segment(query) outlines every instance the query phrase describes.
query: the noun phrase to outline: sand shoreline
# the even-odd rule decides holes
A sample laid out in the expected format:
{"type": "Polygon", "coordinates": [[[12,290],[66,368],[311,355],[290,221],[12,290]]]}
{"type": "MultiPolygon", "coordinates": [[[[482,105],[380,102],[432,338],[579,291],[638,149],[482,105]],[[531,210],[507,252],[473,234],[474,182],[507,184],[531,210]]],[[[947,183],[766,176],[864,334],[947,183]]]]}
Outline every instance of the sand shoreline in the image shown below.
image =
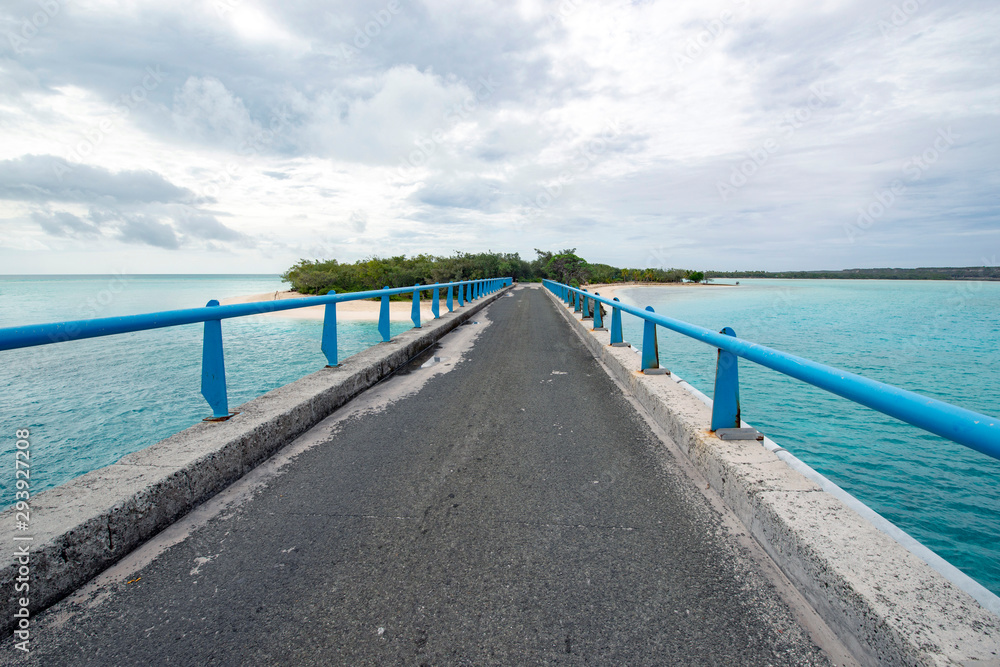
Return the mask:
{"type": "Polygon", "coordinates": [[[629,282],[625,283],[595,284],[584,285],[584,289],[592,293],[598,293],[600,296],[613,299],[619,290],[631,288],[654,287],[665,287],[689,289],[697,289],[727,287],[736,287],[734,285],[703,283],[679,283],[671,282],[667,283],[645,282],[629,282]]]}
{"type": "MultiPolygon", "coordinates": [[[[380,302],[371,300],[359,300],[338,303],[337,310],[338,321],[362,321],[377,322],[379,317],[380,302]]],[[[592,284],[585,285],[585,289],[592,293],[596,292],[607,298],[615,298],[618,290],[636,287],[667,287],[691,289],[714,287],[733,287],[729,285],[714,285],[708,284],[632,282],[630,283],[592,284]]],[[[221,300],[222,305],[240,304],[309,297],[314,295],[306,295],[290,290],[278,290],[280,291],[231,297],[221,300]]],[[[312,306],[310,307],[261,314],[267,317],[278,317],[320,321],[324,318],[325,306],[312,306]]],[[[411,320],[411,301],[390,301],[390,320],[398,322],[411,320]]],[[[431,298],[421,297],[421,321],[432,319],[431,298]]],[[[447,312],[443,294],[440,300],[441,314],[447,312]]]]}
{"type": "MultiPolygon", "coordinates": [[[[337,303],[337,321],[363,321],[378,322],[381,302],[366,299],[337,303]]],[[[222,305],[238,304],[309,297],[314,295],[306,295],[290,290],[280,291],[232,297],[220,301],[222,305]]],[[[261,314],[267,317],[278,317],[308,320],[323,320],[325,313],[325,306],[312,306],[308,307],[261,314]]],[[[412,304],[410,301],[390,301],[390,321],[410,321],[412,304]]],[[[433,319],[431,308],[431,298],[421,298],[421,322],[433,319]]],[[[443,315],[447,310],[444,298],[440,299],[440,310],[443,315]]]]}

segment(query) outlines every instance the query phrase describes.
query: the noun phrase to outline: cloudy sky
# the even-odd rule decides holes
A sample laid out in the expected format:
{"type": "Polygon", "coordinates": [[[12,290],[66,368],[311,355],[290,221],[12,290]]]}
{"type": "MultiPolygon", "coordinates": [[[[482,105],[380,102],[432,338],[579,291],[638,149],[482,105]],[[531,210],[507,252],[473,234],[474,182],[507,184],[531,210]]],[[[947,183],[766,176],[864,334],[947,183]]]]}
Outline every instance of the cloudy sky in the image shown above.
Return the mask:
{"type": "Polygon", "coordinates": [[[574,247],[587,259],[627,266],[778,270],[892,266],[995,266],[1000,258],[1000,8],[996,0],[704,0],[644,1],[308,0],[2,0],[0,21],[0,273],[280,272],[300,258],[360,259],[365,256],[486,250],[519,252],[574,247]]]}

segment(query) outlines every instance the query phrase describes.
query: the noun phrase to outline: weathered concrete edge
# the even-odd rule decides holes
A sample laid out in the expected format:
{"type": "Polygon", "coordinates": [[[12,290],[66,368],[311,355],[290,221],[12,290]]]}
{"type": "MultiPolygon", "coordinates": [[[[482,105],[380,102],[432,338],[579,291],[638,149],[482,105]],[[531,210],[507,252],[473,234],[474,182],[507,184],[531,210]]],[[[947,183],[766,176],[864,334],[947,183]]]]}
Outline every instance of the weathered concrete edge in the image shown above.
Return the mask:
{"type": "MultiPolygon", "coordinates": [[[[967,593],[993,614],[1000,618],[1000,597],[980,584],[857,498],[817,471],[765,435],[763,442],[764,448],[774,453],[789,466],[843,502],[881,532],[885,534],[922,560],[959,588],[967,593]]],[[[711,408],[712,399],[673,373],[674,380],[684,385],[686,389],[711,408]]],[[[749,423],[741,420],[741,426],[752,427],[749,423]]]]}
{"type": "MultiPolygon", "coordinates": [[[[337,368],[325,368],[238,406],[240,413],[225,423],[200,423],[104,467],[31,497],[30,547],[28,592],[14,592],[19,565],[15,551],[21,544],[8,539],[0,543],[0,588],[4,593],[0,609],[2,633],[12,630],[19,598],[28,597],[32,614],[62,599],[174,521],[239,478],[355,396],[374,385],[508,291],[506,287],[475,302],[379,344],[350,357],[337,368]]],[[[0,513],[0,525],[14,527],[14,508],[0,513]]]]}
{"type": "Polygon", "coordinates": [[[996,617],[935,570],[880,531],[851,508],[783,461],[777,453],[754,442],[723,442],[707,431],[711,409],[688,383],[679,383],[670,376],[645,376],[638,372],[638,358],[630,348],[611,348],[608,332],[594,332],[548,291],[544,290],[591,350],[682,449],[744,525],[862,664],[951,665],[1000,664],[1000,623],[996,617]]]}

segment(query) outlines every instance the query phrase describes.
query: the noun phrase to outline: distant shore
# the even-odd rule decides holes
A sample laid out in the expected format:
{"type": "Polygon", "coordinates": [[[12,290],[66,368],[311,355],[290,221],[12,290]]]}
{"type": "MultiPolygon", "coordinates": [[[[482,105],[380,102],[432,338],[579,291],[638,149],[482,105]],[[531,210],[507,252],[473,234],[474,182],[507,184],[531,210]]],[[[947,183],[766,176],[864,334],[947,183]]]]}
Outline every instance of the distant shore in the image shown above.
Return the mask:
{"type": "MultiPolygon", "coordinates": [[[[377,301],[363,300],[337,303],[337,321],[365,321],[378,322],[381,304],[377,301]]],[[[307,295],[289,290],[279,291],[233,297],[222,300],[223,305],[264,302],[265,301],[303,298],[316,295],[307,295]]],[[[269,317],[278,317],[308,320],[323,320],[325,313],[325,306],[312,306],[308,307],[262,314],[269,317]]],[[[389,305],[390,321],[410,321],[412,302],[391,301],[389,305]]],[[[421,298],[421,321],[433,319],[430,298],[421,298]]],[[[440,304],[442,312],[448,312],[443,297],[440,304]]]]}
{"type": "Polygon", "coordinates": [[[704,283],[685,283],[669,282],[665,283],[651,282],[624,282],[620,283],[600,284],[588,284],[583,288],[592,293],[598,293],[600,296],[613,299],[619,290],[637,287],[665,287],[691,289],[726,287],[733,287],[736,285],[704,283]]]}
{"type": "MultiPolygon", "coordinates": [[[[686,283],[627,282],[607,284],[590,284],[583,286],[590,292],[599,292],[602,297],[615,298],[618,290],[636,287],[666,287],[692,289],[715,287],[732,287],[732,285],[721,285],[686,283]]],[[[337,317],[339,321],[378,321],[381,303],[370,300],[358,300],[338,303],[337,308],[337,317]]],[[[279,291],[225,298],[221,301],[222,305],[253,303],[275,300],[302,298],[316,295],[307,295],[291,290],[279,290],[279,291]]],[[[308,307],[261,314],[270,317],[279,317],[306,320],[323,320],[326,306],[311,306],[308,307]]],[[[390,321],[410,321],[412,304],[408,301],[390,301],[390,321]]],[[[421,298],[421,320],[432,320],[431,298],[421,298]]],[[[444,296],[442,294],[440,306],[442,312],[447,312],[444,296]]]]}

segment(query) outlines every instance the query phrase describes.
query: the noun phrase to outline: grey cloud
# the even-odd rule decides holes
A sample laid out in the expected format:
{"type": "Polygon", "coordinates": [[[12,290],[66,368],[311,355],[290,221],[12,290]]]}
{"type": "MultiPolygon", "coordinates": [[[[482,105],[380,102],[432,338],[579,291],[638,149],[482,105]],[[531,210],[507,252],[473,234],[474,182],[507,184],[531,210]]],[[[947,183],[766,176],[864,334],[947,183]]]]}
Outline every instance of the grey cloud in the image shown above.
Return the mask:
{"type": "MultiPolygon", "coordinates": [[[[402,148],[412,149],[413,132],[394,129],[402,125],[426,132],[440,125],[444,107],[434,110],[418,124],[412,115],[387,118],[375,115],[366,124],[365,103],[374,94],[368,83],[399,65],[439,77],[443,87],[467,87],[475,91],[481,77],[500,81],[491,101],[534,99],[539,90],[561,94],[586,82],[586,76],[571,84],[554,81],[546,43],[551,31],[545,18],[528,20],[506,2],[489,3],[489,21],[483,21],[482,7],[458,5],[445,13],[408,1],[400,2],[400,10],[362,50],[352,46],[358,29],[364,29],[388,4],[352,1],[337,4],[335,16],[326,2],[263,4],[258,8],[293,35],[292,44],[264,44],[242,38],[230,23],[243,7],[219,12],[226,3],[208,3],[183,12],[168,5],[144,6],[130,13],[62,12],[31,40],[19,62],[26,69],[21,77],[41,92],[72,85],[97,94],[114,104],[143,84],[146,67],[162,67],[163,79],[143,92],[143,103],[129,102],[130,120],[152,134],[195,144],[216,143],[231,147],[249,142],[248,152],[308,155],[335,155],[379,162],[397,157],[402,148]],[[328,136],[320,129],[330,121],[346,125],[345,132],[328,136]],[[356,133],[360,139],[341,153],[335,148],[356,133]],[[344,59],[342,45],[357,49],[358,56],[344,59]],[[349,120],[352,111],[362,111],[361,119],[349,120]],[[283,118],[282,108],[293,111],[292,118],[283,118]],[[370,156],[360,149],[373,144],[370,156]],[[277,122],[281,130],[267,136],[277,122]]],[[[11,20],[38,10],[35,4],[22,1],[5,9],[11,20]]],[[[398,100],[411,108],[426,98],[433,105],[443,103],[422,93],[408,101],[398,100]]],[[[560,70],[579,72],[564,61],[560,70]]]]}
{"type": "Polygon", "coordinates": [[[290,175],[286,173],[273,171],[262,171],[263,174],[275,179],[280,180],[284,180],[290,178],[290,175]]]}
{"type": "Polygon", "coordinates": [[[180,242],[173,228],[169,225],[158,221],[146,215],[137,214],[124,216],[118,230],[120,240],[130,243],[144,244],[167,249],[176,249],[180,247],[180,242]]]}
{"type": "Polygon", "coordinates": [[[179,230],[194,237],[207,240],[238,242],[246,244],[249,240],[245,235],[230,228],[223,224],[213,215],[185,207],[173,217],[179,230]]]}
{"type": "Polygon", "coordinates": [[[192,200],[195,194],[189,190],[175,186],[160,175],[151,171],[123,171],[115,173],[103,168],[86,165],[74,165],[61,158],[50,155],[25,155],[16,159],[0,161],[0,199],[43,202],[54,201],[90,203],[105,198],[124,203],[177,202],[192,200]]]}
{"type": "Polygon", "coordinates": [[[432,206],[441,207],[480,210],[490,209],[494,203],[501,199],[503,191],[500,183],[495,181],[471,180],[465,180],[454,182],[437,183],[426,187],[414,193],[413,198],[418,201],[432,206]]]}
{"type": "Polygon", "coordinates": [[[190,139],[218,141],[231,144],[234,148],[241,145],[249,139],[260,134],[261,128],[252,118],[242,99],[236,96],[219,80],[213,77],[189,77],[175,93],[172,116],[178,131],[190,139]]]}
{"type": "Polygon", "coordinates": [[[366,231],[368,218],[367,213],[360,210],[356,210],[351,213],[349,221],[353,230],[361,235],[366,231]]]}
{"type": "Polygon", "coordinates": [[[43,231],[53,236],[60,237],[95,237],[100,235],[100,230],[98,226],[91,222],[84,220],[73,214],[63,211],[50,212],[46,211],[36,211],[31,214],[32,219],[39,224],[43,231]]]}

